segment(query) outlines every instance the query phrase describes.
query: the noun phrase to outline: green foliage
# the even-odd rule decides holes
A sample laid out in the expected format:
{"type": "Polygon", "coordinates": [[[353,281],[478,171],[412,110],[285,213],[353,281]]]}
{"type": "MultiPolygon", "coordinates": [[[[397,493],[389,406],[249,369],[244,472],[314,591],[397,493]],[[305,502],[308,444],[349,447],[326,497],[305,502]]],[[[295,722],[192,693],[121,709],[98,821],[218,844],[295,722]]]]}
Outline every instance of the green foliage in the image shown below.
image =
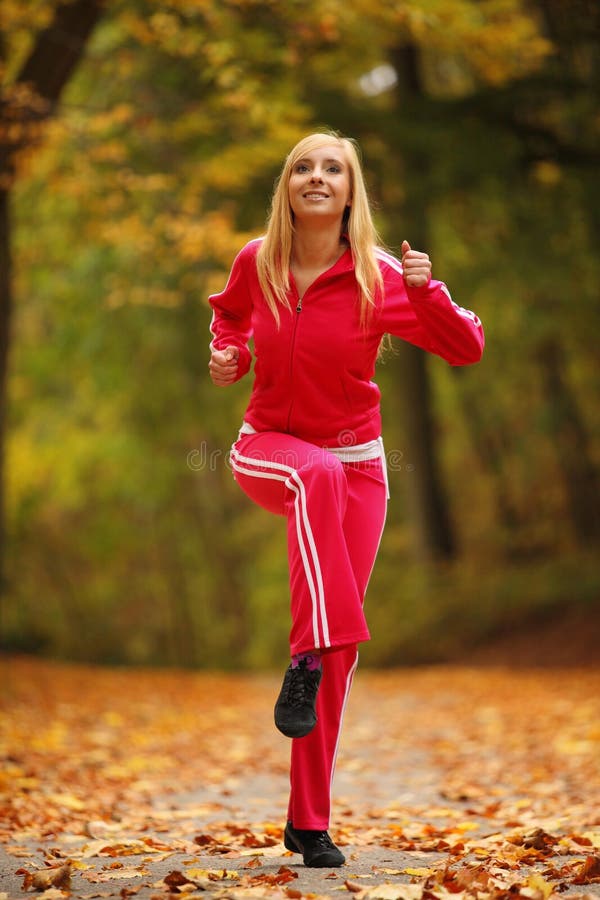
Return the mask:
{"type": "MultiPolygon", "coordinates": [[[[22,159],[16,197],[16,316],[10,380],[9,486],[10,590],[5,613],[5,641],[13,646],[106,661],[260,666],[285,657],[288,598],[283,522],[251,506],[232,482],[225,455],[243,415],[249,383],[218,391],[207,380],[209,293],[222,287],[236,249],[263,229],[271,186],[287,149],[305,132],[323,123],[359,138],[382,232],[396,248],[419,219],[407,199],[426,207],[434,271],[448,283],[456,300],[481,314],[489,339],[484,361],[474,370],[455,372],[432,360],[439,451],[460,545],[459,560],[448,570],[415,563],[408,485],[412,460],[406,455],[393,354],[381,364],[386,446],[396,460],[388,525],[367,601],[378,641],[364,655],[371,662],[439,660],[531,614],[590,602],[598,578],[574,521],[572,486],[578,472],[557,450],[565,432],[540,354],[550,340],[560,346],[565,394],[585,435],[587,462],[598,469],[598,420],[595,334],[598,329],[598,210],[597,121],[591,113],[599,92],[592,33],[563,39],[535,4],[437,0],[397,4],[365,2],[141,2],[110,5],[42,147],[22,159]],[[422,85],[418,97],[398,67],[398,85],[371,97],[360,88],[359,77],[382,63],[398,65],[407,47],[417,54],[422,85]],[[576,578],[580,564],[590,577],[576,578]]],[[[33,36],[16,3],[5,71],[11,74],[33,36]]]]}

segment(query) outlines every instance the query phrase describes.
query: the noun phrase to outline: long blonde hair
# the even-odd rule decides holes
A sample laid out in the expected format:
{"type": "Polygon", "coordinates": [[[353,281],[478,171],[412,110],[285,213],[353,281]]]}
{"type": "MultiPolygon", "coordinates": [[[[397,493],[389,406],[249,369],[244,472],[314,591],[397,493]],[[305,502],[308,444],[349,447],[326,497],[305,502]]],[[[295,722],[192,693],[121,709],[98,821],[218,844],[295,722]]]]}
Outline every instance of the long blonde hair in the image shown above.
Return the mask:
{"type": "Polygon", "coordinates": [[[309,134],[290,151],[275,185],[266,234],[257,255],[257,267],[259,282],[266,301],[278,324],[280,320],[278,305],[290,308],[287,294],[290,288],[290,267],[294,227],[293,214],[289,203],[288,186],[295,164],[312,151],[335,143],[343,150],[350,172],[351,206],[347,208],[342,220],[342,232],[347,233],[354,261],[355,275],[359,290],[360,320],[363,325],[367,322],[370,309],[375,306],[377,291],[383,289],[383,280],[375,255],[375,248],[380,244],[373,221],[360,161],[358,147],[352,139],[343,137],[334,132],[309,134]]]}

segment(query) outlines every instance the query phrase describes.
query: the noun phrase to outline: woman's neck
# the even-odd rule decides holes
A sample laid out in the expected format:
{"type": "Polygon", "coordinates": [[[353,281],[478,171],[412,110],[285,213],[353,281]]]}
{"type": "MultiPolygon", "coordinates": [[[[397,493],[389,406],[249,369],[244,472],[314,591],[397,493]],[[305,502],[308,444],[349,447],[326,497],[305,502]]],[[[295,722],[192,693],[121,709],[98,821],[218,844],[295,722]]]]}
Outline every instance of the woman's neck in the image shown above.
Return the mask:
{"type": "Polygon", "coordinates": [[[330,227],[318,228],[313,227],[307,228],[297,226],[294,234],[291,258],[292,267],[300,269],[322,269],[331,267],[340,257],[344,251],[345,245],[340,235],[338,225],[334,230],[330,227]]]}

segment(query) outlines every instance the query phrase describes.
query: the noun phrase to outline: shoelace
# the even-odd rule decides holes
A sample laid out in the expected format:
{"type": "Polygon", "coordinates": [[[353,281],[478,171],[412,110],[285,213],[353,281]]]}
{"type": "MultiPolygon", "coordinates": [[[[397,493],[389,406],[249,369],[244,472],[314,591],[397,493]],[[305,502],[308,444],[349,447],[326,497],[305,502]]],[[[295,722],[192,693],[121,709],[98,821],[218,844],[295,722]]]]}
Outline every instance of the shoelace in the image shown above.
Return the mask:
{"type": "Polygon", "coordinates": [[[301,660],[297,667],[291,669],[287,693],[287,702],[292,706],[296,707],[301,706],[313,699],[316,694],[317,686],[317,681],[316,674],[307,669],[307,665],[305,660],[301,660]]]}
{"type": "Polygon", "coordinates": [[[322,846],[327,849],[335,849],[335,846],[327,831],[324,831],[315,836],[314,841],[315,844],[322,846]]]}

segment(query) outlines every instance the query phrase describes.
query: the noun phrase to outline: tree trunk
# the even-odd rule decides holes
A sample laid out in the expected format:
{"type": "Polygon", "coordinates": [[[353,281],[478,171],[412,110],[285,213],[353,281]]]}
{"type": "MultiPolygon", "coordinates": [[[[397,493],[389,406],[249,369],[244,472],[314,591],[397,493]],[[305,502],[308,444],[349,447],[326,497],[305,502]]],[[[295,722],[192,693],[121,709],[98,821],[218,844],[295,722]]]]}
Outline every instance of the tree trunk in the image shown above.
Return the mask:
{"type": "MultiPolygon", "coordinates": [[[[455,550],[455,540],[449,514],[448,506],[440,475],[432,409],[430,380],[425,352],[403,342],[400,347],[396,364],[398,395],[401,399],[401,414],[405,426],[408,456],[415,466],[408,483],[416,528],[418,553],[424,558],[441,559],[453,557],[455,550]]],[[[405,170],[405,214],[406,226],[401,237],[406,237],[414,248],[426,251],[429,244],[427,221],[427,158],[408,140],[399,150],[405,170]]],[[[407,130],[425,99],[419,68],[418,51],[412,44],[396,48],[392,55],[392,62],[398,74],[398,112],[407,122],[407,130]]]]}
{"type": "Polygon", "coordinates": [[[0,188],[0,596],[4,595],[5,581],[5,575],[3,563],[3,549],[5,545],[5,526],[3,512],[5,504],[4,457],[5,451],[7,375],[9,336],[12,306],[11,254],[10,233],[10,195],[8,190],[0,188]]]}
{"type": "Polygon", "coordinates": [[[159,550],[160,565],[167,583],[167,602],[168,606],[171,637],[171,655],[170,661],[172,665],[192,668],[199,665],[201,661],[198,649],[198,637],[192,613],[188,584],[184,574],[185,570],[178,556],[177,545],[170,542],[169,545],[162,544],[159,550]]]}
{"type": "Polygon", "coordinates": [[[406,430],[406,458],[414,468],[409,474],[409,494],[416,531],[418,554],[426,559],[440,559],[452,557],[455,551],[455,543],[437,458],[434,420],[432,411],[430,378],[427,369],[425,354],[420,349],[404,343],[400,348],[395,367],[398,378],[398,391],[402,420],[406,430]]]}
{"type": "Polygon", "coordinates": [[[15,158],[18,153],[39,141],[42,123],[53,114],[64,88],[81,58],[88,40],[102,12],[102,0],[76,0],[57,6],[52,22],[38,37],[30,54],[13,84],[3,87],[0,97],[0,591],[5,592],[5,472],[4,468],[7,391],[7,378],[9,359],[12,305],[10,191],[15,175],[15,158]]]}
{"type": "MultiPolygon", "coordinates": [[[[519,551],[518,543],[519,533],[523,524],[519,508],[512,495],[510,465],[510,441],[506,424],[486,417],[485,408],[479,399],[462,390],[459,383],[458,387],[462,409],[472,445],[482,470],[488,475],[492,488],[492,492],[495,509],[495,519],[501,530],[505,554],[508,559],[517,558],[519,551]]],[[[465,373],[464,367],[454,367],[453,373],[458,383],[465,373]]]]}
{"type": "Polygon", "coordinates": [[[538,347],[537,357],[541,367],[545,392],[548,404],[552,411],[551,422],[552,436],[567,495],[573,527],[579,543],[584,546],[593,545],[600,537],[600,488],[598,474],[591,455],[588,434],[565,374],[565,364],[563,351],[557,339],[549,338],[538,347]]]}

